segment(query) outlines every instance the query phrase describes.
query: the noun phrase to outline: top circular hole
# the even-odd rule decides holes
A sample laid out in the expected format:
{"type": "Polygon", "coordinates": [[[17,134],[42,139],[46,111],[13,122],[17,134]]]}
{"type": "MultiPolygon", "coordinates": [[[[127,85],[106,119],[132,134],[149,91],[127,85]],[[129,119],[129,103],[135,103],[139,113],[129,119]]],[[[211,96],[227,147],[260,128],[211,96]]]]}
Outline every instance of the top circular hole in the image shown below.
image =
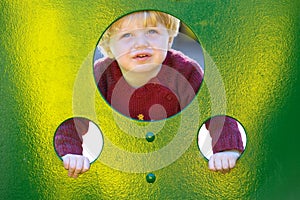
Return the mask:
{"type": "Polygon", "coordinates": [[[198,92],[203,79],[203,71],[204,66],[203,55],[201,46],[195,35],[188,26],[175,17],[166,13],[158,11],[146,10],[131,13],[121,17],[112,23],[101,36],[95,49],[94,58],[94,74],[95,80],[101,95],[112,108],[118,112],[130,118],[142,121],[152,121],[165,119],[173,116],[179,113],[190,104],[198,92]]]}

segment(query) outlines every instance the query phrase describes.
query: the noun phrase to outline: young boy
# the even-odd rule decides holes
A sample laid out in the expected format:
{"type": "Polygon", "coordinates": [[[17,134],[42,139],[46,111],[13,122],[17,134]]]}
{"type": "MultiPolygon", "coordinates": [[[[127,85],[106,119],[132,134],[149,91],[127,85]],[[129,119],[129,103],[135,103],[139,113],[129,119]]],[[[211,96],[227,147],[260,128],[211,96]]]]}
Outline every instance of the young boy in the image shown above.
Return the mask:
{"type": "MultiPolygon", "coordinates": [[[[174,37],[178,34],[179,20],[171,15],[156,11],[139,11],[126,16],[120,19],[110,26],[103,35],[99,43],[104,52],[107,56],[95,62],[94,71],[96,81],[101,94],[108,103],[116,110],[124,115],[134,119],[147,121],[160,120],[173,116],[181,111],[192,101],[199,89],[203,78],[203,72],[199,65],[194,61],[180,52],[171,49],[174,37]]],[[[209,165],[210,169],[216,171],[228,171],[235,166],[236,161],[243,149],[241,137],[236,125],[236,122],[230,118],[224,117],[220,120],[215,120],[206,124],[209,131],[213,139],[213,145],[214,155],[210,158],[209,165]],[[216,127],[212,124],[218,124],[216,127]]],[[[78,145],[81,141],[79,135],[85,134],[88,127],[88,121],[79,119],[77,122],[71,120],[58,128],[55,138],[55,146],[59,156],[63,156],[64,166],[69,172],[70,177],[76,177],[90,168],[85,157],[81,155],[82,151],[78,145]],[[66,148],[62,145],[67,145],[69,149],[66,148]]]]}

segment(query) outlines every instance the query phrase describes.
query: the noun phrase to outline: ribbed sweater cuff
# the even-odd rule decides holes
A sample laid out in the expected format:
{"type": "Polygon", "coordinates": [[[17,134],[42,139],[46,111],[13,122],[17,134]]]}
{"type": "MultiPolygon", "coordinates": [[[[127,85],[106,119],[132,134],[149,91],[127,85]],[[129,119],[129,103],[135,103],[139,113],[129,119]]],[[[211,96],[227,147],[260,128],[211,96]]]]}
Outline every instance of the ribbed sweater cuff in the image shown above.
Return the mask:
{"type": "Polygon", "coordinates": [[[213,153],[216,153],[229,150],[236,150],[242,152],[244,149],[240,131],[239,131],[237,123],[234,119],[227,117],[223,118],[225,117],[220,116],[220,117],[213,118],[211,121],[206,124],[210,133],[212,140],[213,153]]]}
{"type": "Polygon", "coordinates": [[[55,148],[59,156],[63,156],[67,154],[73,154],[82,155],[82,140],[79,136],[75,126],[73,120],[70,120],[65,122],[60,126],[56,132],[55,139],[55,148]]]}

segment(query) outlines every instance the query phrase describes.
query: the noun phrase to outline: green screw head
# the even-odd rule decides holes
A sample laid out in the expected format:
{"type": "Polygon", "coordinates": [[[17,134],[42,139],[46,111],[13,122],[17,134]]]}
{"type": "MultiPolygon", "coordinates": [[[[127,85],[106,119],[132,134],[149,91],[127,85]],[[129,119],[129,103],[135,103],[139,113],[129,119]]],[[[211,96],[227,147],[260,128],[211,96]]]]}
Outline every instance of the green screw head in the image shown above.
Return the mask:
{"type": "Polygon", "coordinates": [[[156,177],[153,173],[149,173],[148,175],[147,173],[146,179],[148,183],[154,183],[156,179],[156,177]]]}
{"type": "Polygon", "coordinates": [[[149,142],[153,142],[155,138],[155,137],[154,133],[150,132],[149,131],[146,135],[146,140],[149,142]]]}

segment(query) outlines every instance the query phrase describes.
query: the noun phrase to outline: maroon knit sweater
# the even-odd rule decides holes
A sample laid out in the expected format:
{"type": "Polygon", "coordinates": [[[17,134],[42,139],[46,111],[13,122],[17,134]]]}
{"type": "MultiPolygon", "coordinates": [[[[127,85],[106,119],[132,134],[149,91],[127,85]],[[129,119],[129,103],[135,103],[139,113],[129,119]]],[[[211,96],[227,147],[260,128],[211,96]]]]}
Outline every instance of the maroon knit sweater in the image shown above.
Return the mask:
{"type": "MultiPolygon", "coordinates": [[[[114,109],[125,115],[134,119],[150,121],[151,120],[159,120],[170,117],[178,113],[182,110],[192,101],[199,89],[203,78],[203,72],[197,63],[184,55],[180,52],[171,49],[167,54],[166,58],[158,75],[150,80],[147,84],[138,88],[133,88],[126,82],[116,61],[108,58],[103,59],[95,63],[95,67],[94,71],[96,81],[101,94],[114,109]]],[[[209,120],[206,125],[212,137],[214,153],[233,149],[243,151],[243,146],[240,133],[238,129],[236,121],[227,117],[217,117],[211,124],[209,120]]],[[[58,155],[62,156],[69,153],[78,154],[82,154],[82,139],[81,135],[87,131],[88,127],[88,121],[83,119],[79,119],[80,123],[73,120],[66,121],[63,125],[58,128],[55,138],[55,145],[58,155]]]]}

